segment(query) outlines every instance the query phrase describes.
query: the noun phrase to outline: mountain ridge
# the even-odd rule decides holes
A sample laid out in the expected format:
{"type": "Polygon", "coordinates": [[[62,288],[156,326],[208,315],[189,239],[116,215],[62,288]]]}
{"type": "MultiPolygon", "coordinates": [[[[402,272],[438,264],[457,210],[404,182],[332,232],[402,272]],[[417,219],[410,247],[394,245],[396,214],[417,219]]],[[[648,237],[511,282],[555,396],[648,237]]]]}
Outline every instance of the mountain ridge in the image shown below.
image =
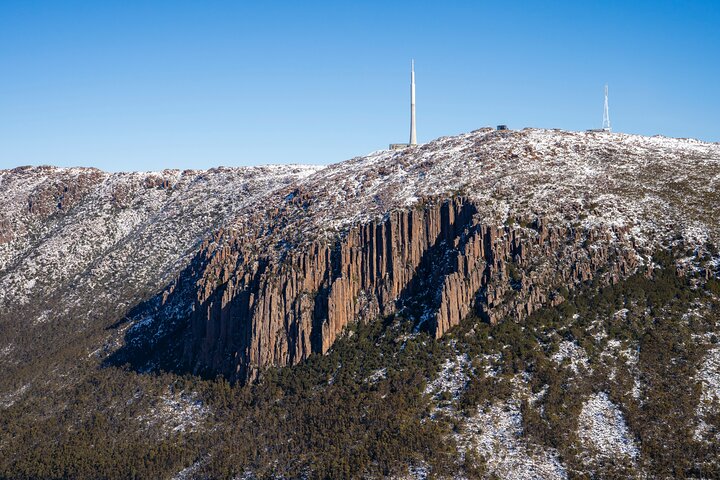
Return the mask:
{"type": "MultiPolygon", "coordinates": [[[[189,311],[217,290],[207,278],[224,271],[225,281],[253,264],[281,267],[284,261],[314,263],[319,269],[305,292],[296,291],[289,303],[331,288],[343,265],[348,266],[354,249],[384,253],[372,235],[390,235],[386,257],[397,254],[419,238],[421,223],[426,238],[405,253],[412,268],[384,287],[382,278],[368,280],[369,276],[401,270],[386,258],[384,268],[368,255],[344,274],[347,292],[336,286],[338,320],[336,324],[323,313],[294,313],[311,325],[293,359],[287,359],[286,346],[267,358],[256,344],[257,366],[293,363],[315,351],[324,352],[346,324],[365,311],[364,317],[405,309],[396,299],[422,266],[420,256],[439,241],[457,243],[436,255],[467,248],[477,253],[460,252],[461,260],[488,258],[502,286],[498,289],[483,272],[444,257],[446,273],[435,280],[435,295],[446,295],[432,321],[449,327],[474,309],[479,290],[465,292],[463,284],[489,282],[491,303],[501,305],[501,294],[516,291],[534,300],[477,311],[492,319],[525,309],[526,313],[562,295],[554,288],[539,293],[524,274],[494,261],[492,257],[515,258],[523,238],[528,252],[544,243],[602,242],[601,248],[571,250],[584,259],[568,275],[586,282],[608,259],[608,246],[618,262],[612,269],[626,274],[643,265],[652,265],[652,250],[680,245],[694,249],[683,268],[705,268],[709,276],[718,270],[717,253],[706,246],[718,244],[719,228],[712,206],[718,199],[720,146],[700,141],[619,134],[532,129],[499,132],[486,128],[397,151],[382,150],[325,167],[289,165],[152,172],[108,173],[91,168],[21,167],[0,172],[0,184],[5,190],[0,226],[0,303],[10,317],[18,311],[38,326],[55,315],[68,319],[91,316],[103,325],[116,324],[131,310],[156,295],[168,299],[182,269],[207,269],[200,278],[205,294],[191,286],[184,295],[170,298],[174,311],[189,311]],[[457,232],[447,230],[463,208],[474,210],[457,232]],[[477,245],[468,244],[467,229],[482,229],[477,245]],[[232,251],[250,263],[223,264],[232,251]],[[506,245],[483,250],[502,236],[506,245]],[[322,255],[328,266],[318,267],[316,255],[322,255]],[[336,255],[345,256],[345,261],[329,266],[336,255]],[[365,281],[352,282],[351,275],[366,275],[365,281]]],[[[427,312],[415,305],[418,323],[427,312]]],[[[272,351],[276,339],[264,339],[272,351]]],[[[290,336],[283,343],[297,344],[290,336]]]]}

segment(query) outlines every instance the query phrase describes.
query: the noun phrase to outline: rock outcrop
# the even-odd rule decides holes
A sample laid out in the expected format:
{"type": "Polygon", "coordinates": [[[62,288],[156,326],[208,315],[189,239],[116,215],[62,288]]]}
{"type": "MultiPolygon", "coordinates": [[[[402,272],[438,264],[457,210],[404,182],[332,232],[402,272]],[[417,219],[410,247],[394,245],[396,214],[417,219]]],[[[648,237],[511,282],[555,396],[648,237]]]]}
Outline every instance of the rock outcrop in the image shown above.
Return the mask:
{"type": "MultiPolygon", "coordinates": [[[[76,345],[93,332],[101,331],[122,319],[133,306],[163,290],[188,264],[209,234],[231,221],[252,202],[317,171],[317,167],[280,166],[274,167],[221,168],[206,171],[181,171],[110,173],[88,168],[23,167],[0,171],[0,325],[0,351],[13,351],[13,355],[0,355],[0,367],[5,371],[31,363],[37,367],[43,356],[52,365],[52,352],[66,345],[76,345]]],[[[96,344],[87,353],[100,348],[96,344]]]]}
{"type": "MultiPolygon", "coordinates": [[[[601,275],[601,282],[612,282],[636,270],[637,254],[626,239],[624,229],[590,230],[546,225],[540,218],[528,227],[483,224],[474,203],[463,197],[429,202],[416,208],[392,211],[382,221],[359,225],[334,242],[316,242],[278,258],[255,251],[256,242],[246,242],[247,232],[221,232],[209,242],[163,298],[154,315],[162,317],[164,309],[174,315],[193,289],[196,295],[190,314],[175,323],[183,340],[175,347],[183,352],[172,360],[193,372],[207,375],[222,374],[234,380],[244,381],[255,378],[264,367],[296,364],[314,353],[325,353],[349,323],[402,313],[438,337],[472,313],[494,324],[503,319],[519,321],[543,305],[563,302],[560,292],[601,275]]],[[[168,319],[157,323],[167,331],[168,319]]]]}
{"type": "Polygon", "coordinates": [[[0,218],[0,244],[10,242],[13,238],[13,234],[10,223],[7,219],[0,218]]]}

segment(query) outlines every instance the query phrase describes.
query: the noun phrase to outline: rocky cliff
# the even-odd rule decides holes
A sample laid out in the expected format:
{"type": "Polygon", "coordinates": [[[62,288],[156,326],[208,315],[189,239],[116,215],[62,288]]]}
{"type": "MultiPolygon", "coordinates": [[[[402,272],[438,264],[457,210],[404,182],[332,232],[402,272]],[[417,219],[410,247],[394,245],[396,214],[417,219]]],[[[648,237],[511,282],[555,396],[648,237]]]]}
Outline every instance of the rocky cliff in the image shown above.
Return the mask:
{"type": "Polygon", "coordinates": [[[222,373],[236,380],[254,376],[263,366],[295,364],[314,352],[325,353],[349,323],[405,312],[438,337],[472,312],[494,323],[502,319],[519,320],[547,303],[557,304],[564,301],[559,291],[573,288],[576,284],[593,279],[602,270],[603,281],[612,281],[634,271],[638,260],[620,229],[586,231],[540,224],[528,229],[482,224],[474,204],[462,198],[431,203],[419,209],[392,212],[387,219],[354,228],[334,244],[317,243],[287,255],[279,262],[243,250],[241,242],[232,238],[219,250],[210,247],[202,253],[207,263],[200,278],[184,344],[182,363],[197,373],[222,373]],[[607,242],[614,234],[622,239],[616,243],[607,242]]]}
{"type": "Polygon", "coordinates": [[[5,478],[184,478],[425,477],[472,478],[484,476],[563,479],[576,474],[596,478],[717,477],[720,416],[719,308],[720,304],[720,145],[691,140],[549,130],[497,131],[485,129],[398,151],[381,151],[325,167],[279,166],[113,174],[85,168],[24,167],[0,172],[0,477],[5,478]],[[204,380],[191,373],[240,382],[259,380],[233,389],[222,379],[204,380]]]}

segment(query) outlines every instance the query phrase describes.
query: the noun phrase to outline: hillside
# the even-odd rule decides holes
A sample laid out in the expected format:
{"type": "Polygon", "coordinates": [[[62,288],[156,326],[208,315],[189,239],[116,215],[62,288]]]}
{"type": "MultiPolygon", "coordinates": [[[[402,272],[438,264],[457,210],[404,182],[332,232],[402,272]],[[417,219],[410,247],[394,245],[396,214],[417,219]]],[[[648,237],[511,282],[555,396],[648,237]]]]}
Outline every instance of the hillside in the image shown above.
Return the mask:
{"type": "MultiPolygon", "coordinates": [[[[188,262],[206,236],[232,219],[252,201],[318,170],[314,167],[265,167],[200,171],[110,174],[96,170],[79,168],[28,167],[0,172],[0,187],[3,193],[0,211],[0,336],[0,366],[11,371],[24,368],[27,363],[58,362],[52,354],[119,320],[136,304],[164,287],[188,262]]],[[[96,350],[101,345],[83,345],[96,350]]]]}
{"type": "Polygon", "coordinates": [[[717,475],[720,438],[720,250],[720,145],[685,139],[531,129],[511,131],[480,130],[397,151],[384,150],[325,167],[281,166],[113,174],[83,168],[25,167],[0,172],[0,367],[0,432],[0,478],[119,476],[198,478],[332,478],[358,476],[489,478],[675,477],[717,475]]]}

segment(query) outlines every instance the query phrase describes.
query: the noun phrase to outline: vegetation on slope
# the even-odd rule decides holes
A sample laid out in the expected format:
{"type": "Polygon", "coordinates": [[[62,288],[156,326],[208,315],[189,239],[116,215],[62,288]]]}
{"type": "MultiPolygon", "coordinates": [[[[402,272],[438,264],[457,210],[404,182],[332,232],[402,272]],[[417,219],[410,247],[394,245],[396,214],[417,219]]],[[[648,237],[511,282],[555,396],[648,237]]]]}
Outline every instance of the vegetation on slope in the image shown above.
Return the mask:
{"type": "Polygon", "coordinates": [[[709,428],[697,436],[700,389],[696,374],[708,349],[716,343],[720,316],[719,283],[675,276],[671,257],[656,258],[662,265],[650,279],[641,272],[613,286],[585,285],[558,307],[541,309],[522,324],[504,322],[494,327],[471,317],[439,342],[413,329],[411,323],[399,317],[352,327],[326,356],[314,356],[299,366],[268,371],[258,384],[233,387],[224,379],[209,380],[165,374],[144,374],[117,367],[93,368],[46,395],[42,387],[0,411],[0,478],[168,478],[186,468],[190,477],[230,478],[248,473],[258,478],[342,478],[405,475],[409,465],[421,466],[440,478],[458,474],[473,478],[493,475],[487,460],[475,452],[461,452],[454,440],[475,411],[520,395],[524,441],[557,452],[570,478],[683,477],[712,477],[720,475],[717,413],[704,418],[709,428]],[[638,459],[604,458],[591,462],[578,437],[578,417],[588,396],[603,391],[619,408],[640,451],[638,459]],[[444,360],[468,355],[467,384],[457,398],[446,394],[436,397],[425,393],[427,381],[436,377],[444,360]],[[563,342],[573,342],[587,354],[587,363],[578,366],[554,357],[563,342]],[[636,363],[611,351],[638,351],[636,363]],[[528,395],[518,394],[519,378],[528,384],[528,395]]]}

